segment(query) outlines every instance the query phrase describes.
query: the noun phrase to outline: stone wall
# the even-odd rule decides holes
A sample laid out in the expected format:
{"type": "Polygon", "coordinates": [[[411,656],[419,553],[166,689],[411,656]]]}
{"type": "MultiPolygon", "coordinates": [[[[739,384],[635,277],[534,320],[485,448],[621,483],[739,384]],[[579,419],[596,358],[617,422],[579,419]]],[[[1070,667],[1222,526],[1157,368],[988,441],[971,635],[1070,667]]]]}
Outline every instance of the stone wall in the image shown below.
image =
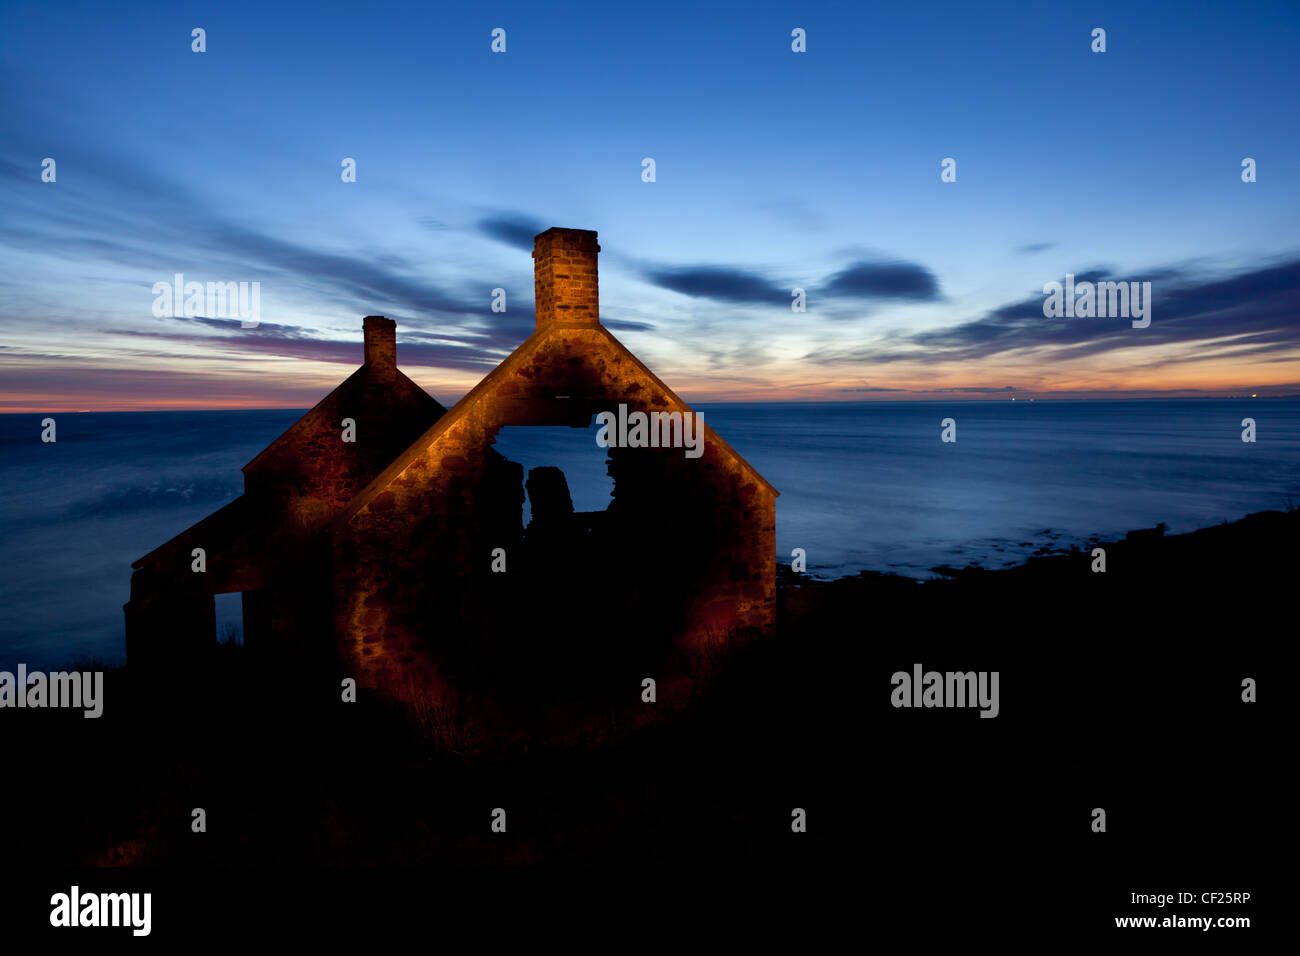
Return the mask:
{"type": "Polygon", "coordinates": [[[384,490],[358,510],[335,534],[335,628],[343,664],[362,684],[421,701],[474,683],[495,658],[504,672],[534,651],[512,639],[510,629],[526,631],[533,643],[548,642],[554,657],[587,639],[592,656],[607,656],[611,668],[660,665],[672,651],[762,631],[772,624],[775,607],[774,495],[709,429],[702,458],[686,458],[683,449],[610,449],[609,468],[615,482],[614,498],[596,533],[582,539],[588,558],[565,570],[521,547],[522,473],[488,467],[492,438],[505,425],[588,424],[595,413],[626,404],[631,411],[689,411],[602,328],[553,325],[542,329],[450,417],[448,429],[408,455],[384,490]],[[507,573],[491,572],[493,547],[506,548],[507,573]],[[601,646],[599,627],[603,613],[610,647],[601,646]],[[582,598],[582,581],[601,594],[582,598]],[[522,617],[509,606],[531,601],[522,617]]]}

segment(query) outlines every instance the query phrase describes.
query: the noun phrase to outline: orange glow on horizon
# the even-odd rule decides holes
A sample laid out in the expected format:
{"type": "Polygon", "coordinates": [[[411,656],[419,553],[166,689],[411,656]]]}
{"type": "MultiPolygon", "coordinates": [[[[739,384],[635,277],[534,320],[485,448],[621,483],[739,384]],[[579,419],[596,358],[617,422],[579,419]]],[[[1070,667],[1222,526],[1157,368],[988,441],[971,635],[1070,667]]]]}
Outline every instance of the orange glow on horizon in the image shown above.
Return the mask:
{"type": "MultiPolygon", "coordinates": [[[[768,387],[727,388],[716,383],[702,383],[697,387],[669,385],[689,403],[835,402],[906,401],[1006,401],[1016,398],[1103,400],[1132,398],[1233,397],[1275,397],[1300,394],[1300,387],[1292,380],[1243,382],[1223,376],[1210,381],[1179,377],[1175,380],[1138,379],[1116,384],[1085,377],[1062,382],[1057,386],[1017,385],[1012,392],[996,386],[912,382],[864,389],[853,386],[805,388],[773,385],[768,387]]],[[[292,409],[310,409],[331,390],[327,388],[316,392],[303,388],[301,401],[256,395],[241,399],[191,396],[117,395],[110,399],[94,394],[49,398],[39,395],[0,395],[0,414],[292,409]]],[[[418,384],[449,408],[473,387],[437,388],[417,379],[418,384]]]]}
{"type": "MultiPolygon", "coordinates": [[[[853,363],[809,366],[795,359],[706,371],[694,366],[695,355],[662,355],[649,364],[665,383],[688,402],[818,402],[1004,400],[1016,398],[1100,399],[1264,396],[1300,393],[1300,356],[1280,355],[1267,362],[1236,354],[1198,360],[1195,349],[1165,346],[1152,353],[1139,348],[1062,360],[1038,353],[978,361],[853,363]]],[[[233,362],[187,358],[187,371],[177,371],[178,362],[122,368],[76,358],[56,371],[22,359],[0,364],[0,378],[10,386],[0,394],[0,414],[211,410],[310,409],[359,367],[350,363],[280,359],[233,362]]],[[[402,372],[449,408],[491,371],[401,364],[400,346],[397,360],[402,372]]]]}

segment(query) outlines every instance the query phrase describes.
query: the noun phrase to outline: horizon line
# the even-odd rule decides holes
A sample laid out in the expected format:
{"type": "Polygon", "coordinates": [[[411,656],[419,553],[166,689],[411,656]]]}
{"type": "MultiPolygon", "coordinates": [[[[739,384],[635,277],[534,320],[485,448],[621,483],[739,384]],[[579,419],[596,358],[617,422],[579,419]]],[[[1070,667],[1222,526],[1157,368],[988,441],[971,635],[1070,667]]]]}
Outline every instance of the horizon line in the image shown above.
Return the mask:
{"type": "MultiPolygon", "coordinates": [[[[964,395],[959,396],[916,398],[833,399],[705,399],[687,403],[694,405],[853,405],[988,403],[1050,403],[1249,400],[1269,399],[1278,400],[1300,399],[1300,393],[1268,394],[1164,394],[1115,396],[1103,395],[1059,396],[1026,393],[1016,396],[979,397],[964,395]]],[[[34,406],[0,410],[0,415],[62,414],[113,414],[187,412],[279,411],[309,411],[314,405],[267,404],[263,405],[204,405],[84,408],[55,408],[34,406]]],[[[448,411],[461,400],[447,405],[448,411]]]]}

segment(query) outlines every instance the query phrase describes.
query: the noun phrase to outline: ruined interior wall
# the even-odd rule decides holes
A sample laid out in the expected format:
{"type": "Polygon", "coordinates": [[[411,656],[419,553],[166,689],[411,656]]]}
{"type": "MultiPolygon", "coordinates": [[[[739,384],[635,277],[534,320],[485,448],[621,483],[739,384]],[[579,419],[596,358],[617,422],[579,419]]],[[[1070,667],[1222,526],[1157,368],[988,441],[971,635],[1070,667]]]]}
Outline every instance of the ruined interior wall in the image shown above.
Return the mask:
{"type": "MultiPolygon", "coordinates": [[[[766,631],[775,619],[775,506],[769,492],[708,445],[701,459],[687,459],[679,449],[611,449],[611,473],[615,479],[614,502],[609,511],[621,538],[640,542],[641,566],[635,573],[649,592],[632,600],[654,607],[653,591],[685,596],[676,606],[677,620],[665,621],[680,645],[693,648],[766,631]]],[[[665,604],[660,614],[675,608],[665,604]]]]}
{"type": "Polygon", "coordinates": [[[443,655],[465,639],[475,595],[474,580],[488,570],[494,545],[513,550],[517,537],[521,502],[515,500],[515,537],[494,544],[491,521],[485,522],[477,507],[489,505],[488,431],[479,414],[460,421],[334,536],[334,626],[342,668],[364,686],[380,688],[402,699],[420,699],[423,689],[450,691],[439,663],[443,655]]]}

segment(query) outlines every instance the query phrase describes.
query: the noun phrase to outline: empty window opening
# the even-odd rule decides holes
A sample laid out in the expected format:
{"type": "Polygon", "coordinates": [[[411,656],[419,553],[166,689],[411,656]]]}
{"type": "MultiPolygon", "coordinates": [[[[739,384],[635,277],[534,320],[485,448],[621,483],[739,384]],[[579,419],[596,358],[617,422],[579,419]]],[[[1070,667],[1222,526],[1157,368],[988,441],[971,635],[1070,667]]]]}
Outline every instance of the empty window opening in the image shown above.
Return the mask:
{"type": "MultiPolygon", "coordinates": [[[[509,426],[498,431],[494,448],[504,457],[523,466],[526,483],[533,470],[540,467],[557,468],[563,473],[574,511],[579,513],[604,511],[610,504],[614,488],[613,479],[607,474],[606,449],[595,444],[599,428],[594,425],[585,429],[560,426],[509,426]]],[[[524,505],[524,525],[531,522],[533,515],[532,493],[524,505]]],[[[554,482],[544,481],[540,487],[550,490],[554,482]]]]}
{"type": "Polygon", "coordinates": [[[228,645],[244,645],[242,596],[242,592],[219,593],[214,596],[215,606],[216,639],[219,644],[228,645]]]}

